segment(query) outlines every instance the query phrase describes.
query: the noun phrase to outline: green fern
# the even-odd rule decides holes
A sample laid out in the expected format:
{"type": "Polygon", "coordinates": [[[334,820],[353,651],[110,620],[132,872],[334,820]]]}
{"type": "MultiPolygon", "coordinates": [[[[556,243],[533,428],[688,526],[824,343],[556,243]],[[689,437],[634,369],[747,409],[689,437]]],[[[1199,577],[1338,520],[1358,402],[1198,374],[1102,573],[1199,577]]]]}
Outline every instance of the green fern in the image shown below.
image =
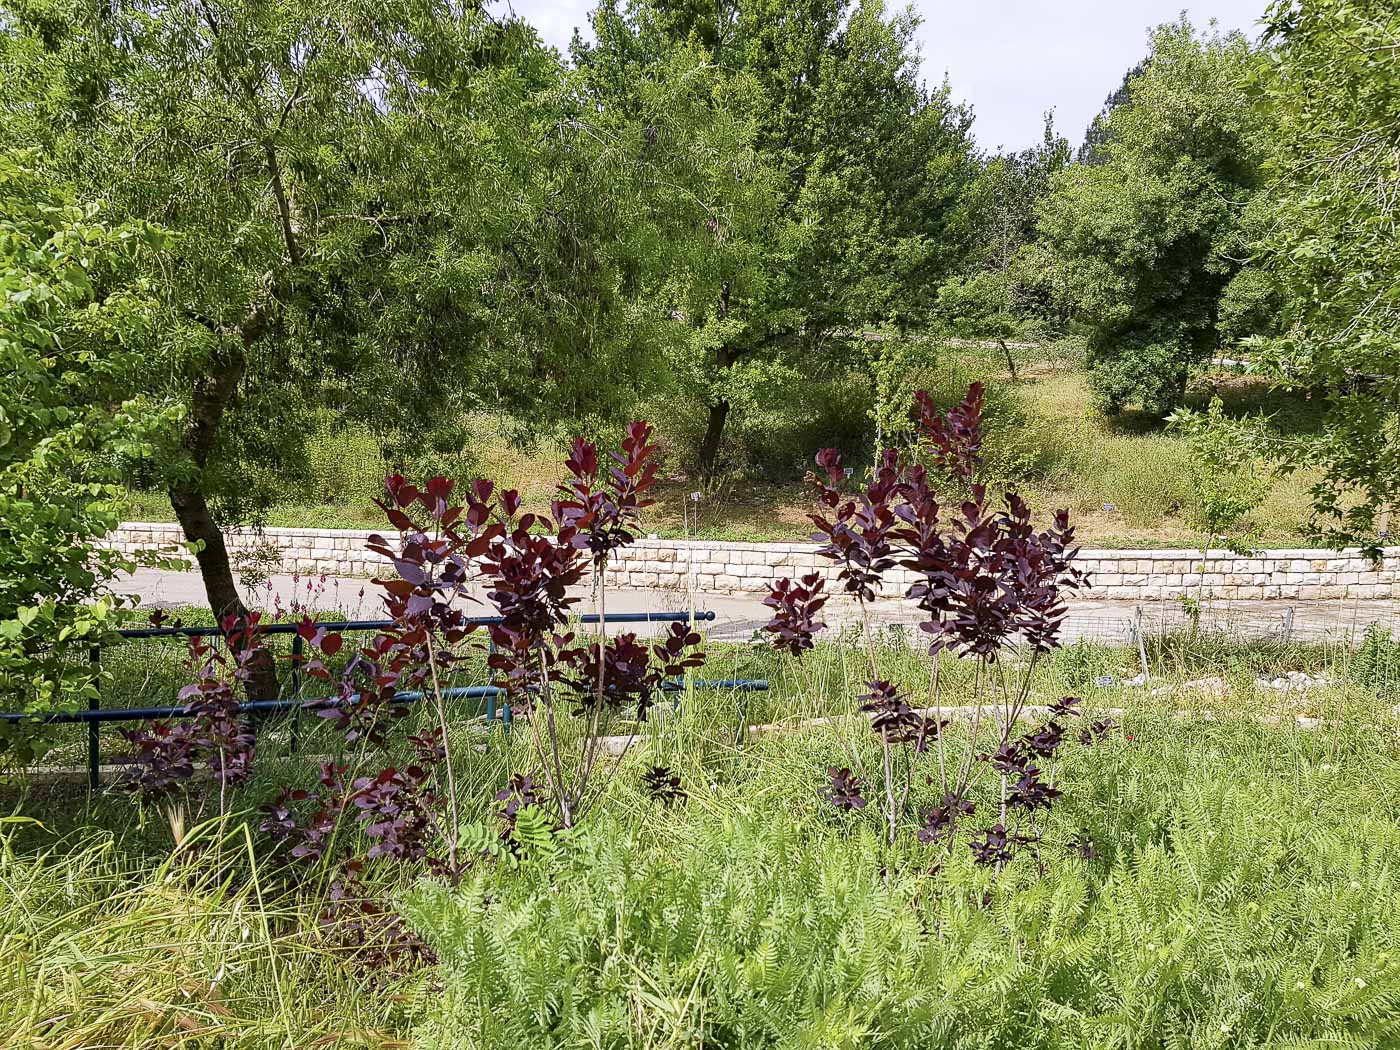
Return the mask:
{"type": "Polygon", "coordinates": [[[1144,718],[1132,726],[1134,740],[1103,744],[1096,763],[1066,766],[1066,797],[1045,830],[1044,874],[1028,852],[1000,874],[977,868],[962,850],[946,856],[909,842],[887,849],[872,823],[840,823],[810,800],[814,781],[799,777],[841,746],[833,734],[776,739],[747,756],[736,787],[696,793],[686,806],[657,820],[649,807],[608,806],[568,838],[527,818],[521,837],[523,864],[480,864],[457,891],[424,884],[403,901],[405,913],[442,957],[445,995],[438,1013],[424,1021],[423,1040],[467,1047],[909,1048],[1400,1046],[1400,763],[1376,743],[1376,726],[1341,728],[1329,737],[1235,722],[1189,724],[1144,718]],[[1087,862],[1053,845],[1082,830],[1100,847],[1101,858],[1087,862]]]}

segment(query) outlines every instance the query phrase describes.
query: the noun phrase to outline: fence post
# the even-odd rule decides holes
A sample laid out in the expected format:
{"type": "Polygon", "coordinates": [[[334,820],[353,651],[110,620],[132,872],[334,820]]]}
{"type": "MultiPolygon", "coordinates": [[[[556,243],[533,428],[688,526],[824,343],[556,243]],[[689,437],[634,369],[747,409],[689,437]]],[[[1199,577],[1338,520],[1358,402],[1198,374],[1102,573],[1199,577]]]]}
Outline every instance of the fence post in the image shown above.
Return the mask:
{"type": "Polygon", "coordinates": [[[295,755],[299,749],[299,718],[302,675],[301,665],[304,652],[304,640],[299,632],[293,635],[292,650],[292,665],[290,677],[291,698],[297,702],[292,712],[292,717],[289,733],[289,753],[295,755]]]}
{"type": "Polygon", "coordinates": [[[1294,616],[1295,610],[1293,606],[1288,606],[1283,615],[1283,643],[1286,645],[1291,642],[1294,625],[1294,616]]]}
{"type": "Polygon", "coordinates": [[[1133,630],[1137,640],[1144,682],[1150,678],[1149,665],[1145,649],[1143,609],[1140,604],[1136,606],[1133,630]]]}
{"type": "MultiPolygon", "coordinates": [[[[487,708],[486,706],[488,724],[494,722],[497,714],[496,695],[492,693],[487,699],[487,708]]],[[[489,638],[489,628],[488,630],[488,683],[490,670],[489,660],[490,656],[494,655],[496,650],[494,640],[489,638]]]]}
{"type": "MultiPolygon", "coordinates": [[[[99,724],[95,719],[88,722],[87,739],[88,778],[89,790],[95,793],[100,787],[100,757],[99,724]]],[[[93,692],[89,700],[88,707],[90,711],[100,710],[100,697],[98,687],[99,678],[95,678],[92,684],[93,692]]],[[[101,654],[100,646],[92,646],[89,653],[89,661],[94,670],[100,674],[101,654]]]]}

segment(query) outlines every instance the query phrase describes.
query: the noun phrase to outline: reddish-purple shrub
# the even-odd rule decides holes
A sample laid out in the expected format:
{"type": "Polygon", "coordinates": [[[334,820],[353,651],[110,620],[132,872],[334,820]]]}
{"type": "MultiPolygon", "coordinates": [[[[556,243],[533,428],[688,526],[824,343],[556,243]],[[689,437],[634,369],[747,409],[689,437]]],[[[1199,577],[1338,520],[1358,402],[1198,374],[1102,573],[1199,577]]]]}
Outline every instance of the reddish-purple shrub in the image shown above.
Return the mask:
{"type": "Polygon", "coordinates": [[[870,484],[852,498],[843,497],[840,489],[844,476],[840,454],[834,449],[824,449],[816,459],[824,474],[810,473],[807,479],[816,492],[819,501],[830,513],[816,512],[808,516],[819,532],[812,538],[819,543],[818,555],[830,559],[840,567],[837,576],[844,592],[867,601],[873,601],[879,589],[882,575],[896,564],[895,533],[898,522],[894,509],[900,492],[900,470],[897,452],[887,449],[870,484]]]}
{"type": "MultiPolygon", "coordinates": [[[[924,842],[952,841],[957,819],[973,812],[967,795],[979,769],[991,768],[1001,781],[1000,823],[988,830],[976,848],[978,859],[1001,864],[1020,842],[1035,840],[1007,828],[1008,810],[1029,816],[1050,807],[1061,793],[1036,760],[1051,760],[1065,738],[1064,718],[1074,713],[1072,701],[1062,701],[1045,724],[1022,739],[1013,736],[1027,698],[1036,659],[1058,645],[1067,597],[1087,582],[1074,563],[1077,553],[1067,511],[1056,512],[1049,529],[1035,530],[1027,503],[1012,491],[995,507],[978,477],[981,466],[983,387],[973,383],[963,401],[943,414],[924,391],[915,398],[922,462],[886,449],[865,485],[847,494],[847,473],[836,449],[822,449],[808,478],[820,509],[809,516],[818,529],[818,554],[834,563],[844,592],[864,607],[880,594],[886,572],[898,565],[918,577],[902,595],[924,614],[919,626],[930,637],[929,654],[971,657],[982,664],[969,743],[958,756],[947,755],[938,674],[933,675],[927,709],[919,710],[905,693],[878,675],[878,658],[866,623],[873,679],[858,702],[882,744],[884,788],[882,804],[891,843],[903,818],[920,755],[935,751],[943,802],[923,812],[917,836],[924,842]],[[990,753],[973,753],[984,705],[994,709],[998,740],[990,753]],[[1030,656],[1019,678],[993,666],[1012,648],[1030,656]],[[955,490],[949,506],[939,500],[935,475],[955,490]]],[[[769,627],[778,648],[797,656],[810,647],[815,627],[802,602],[809,598],[784,580],[777,583],[766,602],[776,613],[769,627]]]]}
{"type": "Polygon", "coordinates": [[[239,712],[238,689],[251,679],[265,657],[258,614],[252,613],[246,621],[229,616],[222,624],[221,644],[213,644],[198,636],[189,638],[185,666],[195,679],[177,693],[188,719],[180,722],[151,722],[133,729],[120,729],[121,735],[135,747],[131,776],[121,785],[149,800],[166,797],[185,787],[199,766],[207,766],[218,784],[221,812],[227,788],[244,784],[251,774],[256,737],[246,719],[239,712]]]}
{"type": "Polygon", "coordinates": [[[503,804],[500,810],[501,817],[508,825],[513,827],[517,815],[521,809],[533,806],[541,806],[545,801],[545,797],[531,776],[517,773],[511,776],[504,788],[495,794],[495,800],[503,804]]]}
{"type": "Polygon", "coordinates": [[[946,473],[964,482],[972,482],[981,463],[982,436],[982,411],[985,399],[985,389],[983,383],[975,382],[970,386],[963,402],[944,413],[939,412],[931,396],[925,391],[918,391],[915,396],[920,433],[937,466],[946,473]]]}
{"type": "Polygon", "coordinates": [[[668,767],[659,765],[650,767],[643,775],[642,782],[650,797],[668,806],[686,799],[687,795],[682,786],[680,777],[668,767]]]}
{"type": "Polygon", "coordinates": [[[644,496],[656,483],[655,445],[651,443],[653,428],[643,420],[629,424],[620,452],[608,453],[608,463],[600,464],[595,446],[579,438],[564,464],[572,477],[561,484],[553,515],[561,528],[568,528],[576,545],[589,551],[594,564],[602,565],[613,551],[634,542],[640,526],[640,512],[655,502],[644,496]]]}
{"type": "Polygon", "coordinates": [[[824,797],[833,804],[836,808],[849,811],[863,809],[867,804],[860,779],[847,767],[828,767],[829,786],[824,790],[824,797]]]}
{"type": "MultiPolygon", "coordinates": [[[[322,765],[317,788],[284,787],[262,807],[261,828],[293,862],[332,867],[331,900],[323,918],[337,939],[387,959],[424,959],[428,953],[366,885],[374,864],[423,864],[455,881],[474,857],[458,857],[461,823],[442,679],[482,645],[473,638],[469,585],[480,582],[500,622],[490,627],[489,669],[537,747],[538,769],[514,776],[498,794],[508,839],[522,808],[555,806],[559,826],[570,827],[601,794],[597,777],[616,769],[623,755],[604,761],[604,734],[614,718],[644,719],[667,681],[703,664],[700,635],[676,623],[650,642],[630,633],[584,645],[567,626],[590,568],[602,612],[602,576],[609,554],[634,541],[657,474],[651,426],[631,423],[620,450],[600,458],[594,445],[578,440],[566,463],[568,475],[546,515],[523,512],[519,494],[479,480],[459,491],[450,479],[432,477],[421,488],[397,474],[387,478],[379,505],[396,534],[370,536],[367,548],[390,564],[394,575],[377,581],[391,625],[350,653],[344,636],[302,619],[298,671],[331,693],[303,705],[341,733],[354,760],[322,765]],[[433,703],[436,727],[400,737],[414,692],[433,703]],[[583,720],[581,753],[569,757],[561,720],[570,714],[583,720]],[[386,750],[407,748],[412,760],[389,762],[386,750]]],[[[194,641],[189,662],[195,681],[180,693],[195,718],[187,724],[155,724],[128,734],[141,760],[136,786],[150,795],[168,793],[189,779],[200,763],[214,767],[222,786],[242,783],[249,774],[254,738],[238,718],[234,686],[248,682],[264,657],[255,620],[224,624],[228,656],[194,641]]],[[[685,798],[678,776],[656,766],[643,777],[651,795],[668,804],[685,798]]]]}
{"type": "Polygon", "coordinates": [[[975,810],[975,805],[971,800],[951,794],[945,794],[940,803],[922,812],[917,838],[923,844],[933,844],[951,838],[955,831],[956,822],[960,817],[971,816],[975,810]]]}
{"type": "MultiPolygon", "coordinates": [[[[489,541],[479,564],[488,599],[502,619],[490,629],[493,649],[488,659],[497,685],[507,692],[512,709],[521,712],[534,738],[549,799],[563,828],[573,825],[598,796],[588,785],[598,771],[602,739],[613,722],[624,717],[632,724],[645,718],[665,679],[702,664],[698,635],[678,624],[649,647],[628,633],[609,640],[600,621],[596,638],[585,643],[567,628],[570,608],[579,599],[570,593],[591,567],[599,614],[604,611],[604,574],[610,553],[635,540],[641,510],[652,503],[645,495],[657,480],[650,426],[640,421],[629,426],[621,450],[601,459],[593,444],[577,440],[566,463],[570,476],[561,486],[549,516],[519,515],[519,501],[512,492],[503,497],[497,516],[506,527],[489,541]],[[562,703],[585,725],[578,759],[564,752],[556,709],[562,703]]],[[[623,752],[633,739],[629,730],[623,752]]]]}
{"type": "Polygon", "coordinates": [[[366,836],[374,841],[366,855],[371,860],[385,856],[402,862],[427,858],[430,837],[436,831],[432,811],[437,800],[429,784],[429,773],[420,766],[411,766],[403,771],[389,765],[376,775],[357,778],[354,782],[350,802],[366,836]]]}
{"type": "Polygon", "coordinates": [[[771,634],[771,641],[775,650],[797,656],[813,647],[815,634],[827,625],[816,618],[827,601],[824,591],[824,581],[819,574],[813,573],[802,577],[796,585],[788,578],[779,578],[764,601],[764,605],[774,610],[773,616],[763,629],[771,634]]]}
{"type": "MultiPolygon", "coordinates": [[[[340,826],[340,821],[349,804],[349,794],[345,786],[346,766],[324,761],[320,768],[318,791],[283,787],[274,800],[259,807],[264,816],[259,829],[280,843],[290,843],[290,855],[297,860],[314,862],[324,860],[340,826]],[[298,816],[297,810],[305,811],[304,815],[298,816]]],[[[348,855],[348,845],[341,842],[341,853],[348,855]]]]}

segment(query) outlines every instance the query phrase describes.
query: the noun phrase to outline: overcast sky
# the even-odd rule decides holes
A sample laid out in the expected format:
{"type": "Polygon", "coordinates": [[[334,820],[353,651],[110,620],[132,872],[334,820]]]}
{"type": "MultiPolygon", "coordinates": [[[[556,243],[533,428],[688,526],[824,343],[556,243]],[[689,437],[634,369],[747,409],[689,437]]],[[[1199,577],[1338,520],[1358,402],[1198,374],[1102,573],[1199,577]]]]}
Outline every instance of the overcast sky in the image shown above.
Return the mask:
{"type": "MultiPolygon", "coordinates": [[[[954,96],[973,106],[977,141],[982,148],[1021,149],[1035,144],[1041,136],[1043,110],[1054,107],[1057,128],[1077,145],[1087,125],[1125,73],[1146,53],[1148,28],[1173,19],[1184,9],[1198,29],[1214,18],[1222,30],[1240,29],[1254,38],[1266,0],[917,0],[913,3],[924,22],[919,31],[924,79],[935,84],[947,74],[954,96]]],[[[499,0],[536,25],[546,42],[566,51],[574,26],[584,26],[595,0],[499,0]]]]}

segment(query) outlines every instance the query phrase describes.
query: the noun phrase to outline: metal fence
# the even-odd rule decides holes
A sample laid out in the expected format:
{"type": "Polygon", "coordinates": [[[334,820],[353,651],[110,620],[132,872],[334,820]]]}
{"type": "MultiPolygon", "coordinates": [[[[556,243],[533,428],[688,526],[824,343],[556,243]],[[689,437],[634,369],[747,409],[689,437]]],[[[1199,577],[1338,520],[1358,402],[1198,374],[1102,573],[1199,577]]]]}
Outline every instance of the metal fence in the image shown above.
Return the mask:
{"type": "MultiPolygon", "coordinates": [[[[170,705],[135,708],[103,708],[100,695],[93,696],[87,709],[36,714],[19,712],[0,713],[0,721],[15,724],[81,724],[87,727],[87,767],[89,788],[100,788],[100,725],[109,722],[130,722],[195,717],[187,707],[170,705]]],[[[301,698],[304,640],[297,624],[266,624],[259,629],[266,636],[290,635],[292,657],[288,679],[288,695],[278,699],[245,701],[237,706],[239,714],[263,714],[292,713],[290,750],[297,752],[298,713],[304,709],[322,709],[339,704],[338,697],[301,698]]],[[[490,723],[499,717],[503,726],[509,728],[512,718],[509,703],[497,704],[505,692],[491,685],[448,688],[441,692],[445,700],[486,699],[484,719],[490,723]]],[[[714,612],[636,612],[604,614],[601,620],[606,625],[714,621],[714,612]]],[[[212,637],[223,634],[218,627],[180,627],[127,628],[115,632],[123,641],[164,638],[212,637]]],[[[768,681],[759,679],[694,680],[688,686],[695,689],[726,689],[748,692],[768,690],[768,681]]],[[[316,627],[337,633],[381,631],[394,626],[387,619],[316,623],[316,627]]],[[[423,699],[423,692],[405,691],[395,695],[398,702],[413,703],[423,699]]],[[[93,667],[101,667],[103,646],[93,646],[88,654],[93,667]]],[[[471,617],[469,623],[485,626],[501,623],[501,617],[471,617]]],[[[664,691],[677,692],[687,687],[685,682],[671,681],[662,685],[664,691]]],[[[578,617],[581,624],[598,624],[600,617],[596,613],[578,617]]]]}

